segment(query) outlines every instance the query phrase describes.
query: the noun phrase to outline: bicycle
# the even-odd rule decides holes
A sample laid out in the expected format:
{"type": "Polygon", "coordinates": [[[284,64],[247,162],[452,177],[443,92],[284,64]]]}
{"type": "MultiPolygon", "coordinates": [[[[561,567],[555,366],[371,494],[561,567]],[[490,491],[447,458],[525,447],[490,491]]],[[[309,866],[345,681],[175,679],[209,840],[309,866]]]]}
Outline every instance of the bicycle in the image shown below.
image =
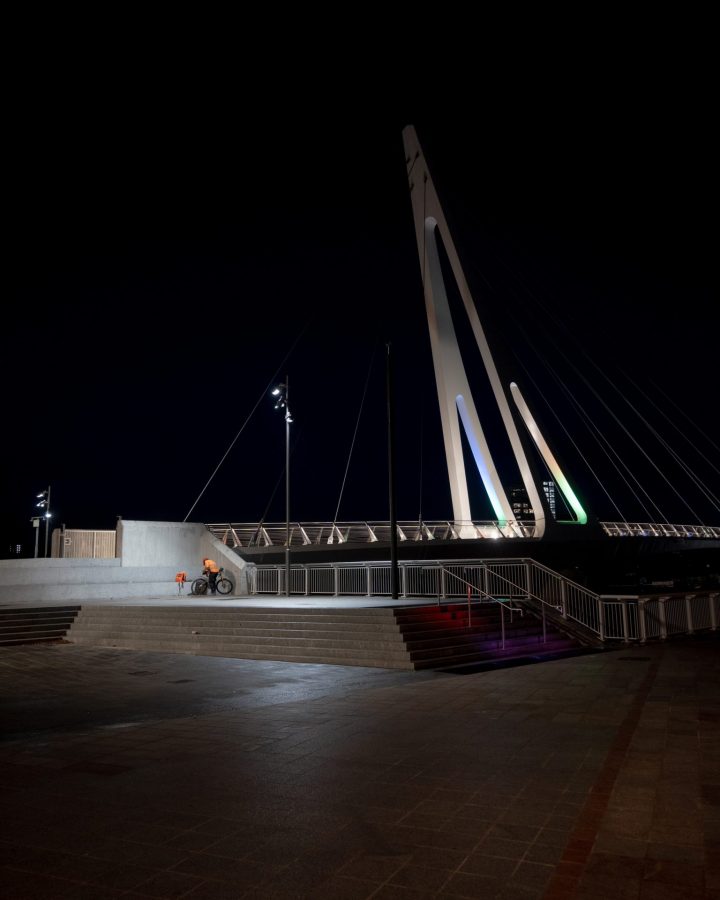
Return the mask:
{"type": "MultiPolygon", "coordinates": [[[[219,594],[224,595],[230,594],[233,589],[233,584],[231,580],[223,575],[224,569],[225,568],[221,567],[218,574],[215,584],[216,589],[219,594]]],[[[207,594],[209,587],[209,578],[205,575],[201,575],[192,582],[191,591],[192,595],[203,595],[207,594]]]]}

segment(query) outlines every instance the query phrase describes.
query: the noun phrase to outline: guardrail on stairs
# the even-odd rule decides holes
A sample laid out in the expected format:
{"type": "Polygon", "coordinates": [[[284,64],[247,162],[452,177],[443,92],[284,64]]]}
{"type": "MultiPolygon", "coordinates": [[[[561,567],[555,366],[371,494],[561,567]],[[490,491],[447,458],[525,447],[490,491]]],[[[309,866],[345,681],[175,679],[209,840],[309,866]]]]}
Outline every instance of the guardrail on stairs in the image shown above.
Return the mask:
{"type": "MultiPolygon", "coordinates": [[[[469,584],[478,598],[525,605],[540,615],[569,630],[581,640],[604,644],[616,641],[629,643],[717,629],[720,616],[720,591],[708,590],[657,595],[599,595],[530,558],[478,559],[452,561],[399,562],[399,597],[446,601],[465,600],[469,584]]],[[[298,596],[350,596],[391,597],[391,570],[389,562],[349,563],[292,565],[290,576],[290,594],[298,596]]],[[[256,565],[249,568],[249,594],[285,594],[285,565],[256,565]]]]}

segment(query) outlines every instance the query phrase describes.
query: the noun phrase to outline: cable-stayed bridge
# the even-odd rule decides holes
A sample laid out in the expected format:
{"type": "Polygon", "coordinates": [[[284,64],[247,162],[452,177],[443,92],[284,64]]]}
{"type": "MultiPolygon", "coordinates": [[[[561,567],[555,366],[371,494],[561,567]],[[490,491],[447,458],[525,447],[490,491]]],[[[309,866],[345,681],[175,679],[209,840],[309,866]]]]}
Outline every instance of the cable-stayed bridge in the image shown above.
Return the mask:
{"type": "MultiPolygon", "coordinates": [[[[720,528],[705,521],[720,521],[720,497],[699,469],[720,475],[718,448],[710,441],[704,454],[699,437],[691,434],[681,409],[671,410],[670,401],[654,403],[655,421],[639,410],[639,399],[647,394],[629,377],[621,389],[601,366],[596,373],[617,396],[609,402],[587,377],[593,361],[584,370],[558,342],[554,351],[514,294],[511,302],[491,296],[477,303],[472,257],[461,251],[414,127],[403,130],[406,166],[431,349],[453,516],[445,520],[397,520],[395,536],[405,559],[514,555],[531,555],[560,569],[578,570],[597,579],[602,569],[615,585],[632,578],[672,577],[672,568],[689,578],[712,576],[720,570],[720,528]],[[533,377],[528,358],[516,357],[498,345],[508,335],[496,326],[499,308],[510,305],[512,332],[523,337],[545,371],[554,396],[533,377]],[[598,516],[580,483],[580,468],[612,515],[598,516]],[[638,438],[617,409],[636,414],[648,438],[638,438]],[[670,497],[683,518],[669,517],[657,496],[670,497]],[[569,376],[561,377],[549,361],[552,355],[566,359],[569,376]],[[662,420],[675,431],[676,443],[660,433],[657,423],[662,420]],[[633,513],[628,515],[617,496],[622,489],[631,499],[633,513]],[[580,446],[580,432],[594,440],[592,451],[580,446]],[[490,517],[477,518],[478,495],[490,517]],[[600,460],[609,468],[610,476],[600,476],[600,460]],[[689,569],[679,561],[679,552],[692,561],[689,569]],[[679,441],[688,443],[687,454],[676,450],[679,441]],[[650,443],[665,455],[660,461],[650,449],[650,443]],[[707,512],[700,513],[693,496],[698,496],[707,512]],[[627,441],[629,450],[620,450],[621,439],[627,441]],[[601,413],[611,424],[598,424],[601,413]]],[[[286,522],[216,523],[209,526],[218,537],[246,558],[274,563],[289,546],[295,560],[382,559],[392,541],[391,521],[291,522],[288,514],[286,522]]],[[[559,335],[563,325],[557,322],[552,326],[559,335]]]]}

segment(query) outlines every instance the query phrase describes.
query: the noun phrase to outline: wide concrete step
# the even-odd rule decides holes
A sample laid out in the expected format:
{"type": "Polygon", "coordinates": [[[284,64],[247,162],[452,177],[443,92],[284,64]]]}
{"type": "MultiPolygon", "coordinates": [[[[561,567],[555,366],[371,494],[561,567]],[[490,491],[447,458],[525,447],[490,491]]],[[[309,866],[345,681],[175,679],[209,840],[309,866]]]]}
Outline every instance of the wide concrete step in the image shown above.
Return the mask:
{"type": "Polygon", "coordinates": [[[569,650],[576,650],[578,646],[576,642],[570,639],[548,641],[544,644],[530,648],[526,647],[498,647],[486,651],[433,657],[427,659],[413,660],[413,668],[417,670],[446,668],[460,666],[466,664],[499,660],[518,660],[531,658],[539,662],[542,657],[569,650]]]}
{"type": "Polygon", "coordinates": [[[73,620],[74,614],[64,613],[63,614],[55,615],[50,614],[46,615],[39,614],[35,616],[18,616],[14,617],[0,618],[0,631],[4,631],[42,624],[70,624],[73,620]]]}
{"type": "MultiPolygon", "coordinates": [[[[342,606],[301,608],[295,607],[260,607],[251,605],[217,606],[210,607],[194,605],[196,601],[206,599],[190,596],[186,597],[189,603],[177,602],[177,598],[161,605],[128,607],[124,606],[86,608],[86,612],[99,615],[117,613],[120,609],[124,612],[132,611],[158,615],[199,614],[206,613],[228,615],[247,615],[268,618],[286,617],[290,616],[300,620],[329,617],[346,618],[365,618],[394,619],[392,607],[340,607],[342,606]]],[[[222,603],[223,597],[217,594],[214,599],[222,603]]]]}
{"type": "Polygon", "coordinates": [[[35,622],[29,622],[8,626],[0,625],[0,637],[11,637],[21,633],[44,630],[55,630],[65,632],[72,623],[72,619],[62,620],[54,619],[56,620],[42,620],[35,622]]]}
{"type": "Polygon", "coordinates": [[[122,613],[108,611],[100,613],[86,607],[79,621],[101,623],[118,621],[131,622],[147,626],[171,624],[176,625],[190,625],[247,628],[321,629],[331,631],[357,630],[380,631],[390,628],[399,633],[399,629],[392,617],[344,617],[340,616],[324,618],[316,617],[300,620],[293,616],[279,617],[248,616],[241,613],[199,611],[195,613],[188,611],[174,615],[161,614],[124,608],[122,613]]]}
{"type": "Polygon", "coordinates": [[[392,622],[385,626],[354,624],[349,624],[345,627],[323,625],[321,622],[303,626],[293,622],[279,622],[269,623],[253,622],[247,625],[240,622],[231,623],[216,619],[186,619],[175,621],[151,619],[147,621],[139,618],[107,619],[96,619],[92,617],[81,617],[73,626],[75,632],[116,627],[120,621],[123,627],[140,631],[212,631],[219,634],[241,635],[268,634],[287,635],[288,637],[319,634],[340,638],[351,635],[361,638],[365,635],[369,639],[386,635],[402,642],[403,638],[398,629],[392,622]]]}
{"type": "MultiPolygon", "coordinates": [[[[397,619],[405,621],[415,621],[423,619],[449,618],[467,615],[467,604],[449,607],[427,604],[422,606],[399,608],[395,610],[397,619]]],[[[494,615],[500,608],[499,604],[472,604],[471,609],[474,615],[494,615]]]]}
{"type": "Polygon", "coordinates": [[[79,610],[77,606],[71,607],[44,607],[0,610],[0,646],[13,646],[44,641],[54,641],[64,638],[79,610]]]}
{"type": "Polygon", "coordinates": [[[78,612],[81,607],[77,605],[57,606],[42,606],[36,607],[24,606],[9,607],[0,610],[0,619],[27,616],[32,616],[37,614],[50,615],[59,615],[78,612]]]}
{"type": "Polygon", "coordinates": [[[342,648],[330,646],[318,647],[303,645],[288,646],[228,643],[209,638],[203,641],[202,636],[195,636],[191,639],[174,637],[167,640],[133,637],[129,639],[116,638],[97,638],[90,641],[78,640],[79,644],[88,643],[94,646],[202,655],[224,656],[231,658],[270,659],[287,661],[330,662],[334,664],[367,665],[395,668],[413,668],[405,651],[373,647],[354,647],[342,648]]]}
{"type": "MultiPolygon", "coordinates": [[[[418,650],[452,643],[459,646],[470,644],[480,644],[495,640],[502,639],[502,630],[498,627],[480,631],[455,631],[445,634],[434,633],[432,636],[421,639],[406,640],[405,643],[409,650],[418,650]]],[[[507,641],[513,640],[517,641],[538,636],[542,637],[541,629],[531,626],[511,629],[505,628],[505,637],[507,641]]]]}
{"type": "MultiPolygon", "coordinates": [[[[402,622],[398,622],[399,628],[406,634],[412,634],[436,628],[463,628],[468,626],[468,619],[456,618],[451,619],[431,620],[420,620],[412,623],[402,622]]],[[[471,621],[473,626],[493,625],[500,622],[500,616],[473,616],[471,621]]]]}
{"type": "Polygon", "coordinates": [[[45,641],[61,640],[65,637],[67,628],[60,628],[58,629],[33,629],[11,634],[0,633],[0,646],[14,646],[45,641]]]}
{"type": "Polygon", "coordinates": [[[365,640],[361,637],[341,638],[334,636],[322,636],[317,633],[288,637],[287,635],[272,633],[249,635],[244,634],[236,635],[215,631],[206,632],[182,629],[151,632],[134,630],[120,626],[115,628],[71,630],[70,639],[76,642],[90,642],[96,640],[139,641],[145,640],[166,643],[187,640],[200,644],[211,642],[220,642],[238,647],[247,646],[278,646],[335,647],[339,649],[365,648],[372,647],[406,654],[405,646],[400,638],[387,640],[375,637],[365,640]]]}
{"type": "Polygon", "coordinates": [[[477,656],[484,658],[486,654],[494,654],[500,651],[512,650],[519,655],[530,655],[536,653],[539,649],[560,646],[576,646],[572,640],[559,636],[554,635],[543,642],[542,636],[525,638],[520,640],[510,641],[506,639],[504,648],[501,639],[486,642],[477,646],[452,644],[425,650],[410,651],[410,656],[413,661],[447,660],[448,658],[477,656]]]}

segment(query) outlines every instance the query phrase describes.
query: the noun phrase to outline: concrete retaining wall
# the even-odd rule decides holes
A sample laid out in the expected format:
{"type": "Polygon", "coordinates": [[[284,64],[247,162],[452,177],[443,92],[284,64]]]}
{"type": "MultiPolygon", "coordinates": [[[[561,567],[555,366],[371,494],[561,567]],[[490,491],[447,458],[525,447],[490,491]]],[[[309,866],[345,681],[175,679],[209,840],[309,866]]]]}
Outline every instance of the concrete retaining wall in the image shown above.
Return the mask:
{"type": "MultiPolygon", "coordinates": [[[[0,603],[60,602],[120,598],[178,598],[175,572],[182,570],[187,573],[189,581],[201,574],[203,558],[210,557],[222,566],[235,585],[234,595],[248,595],[247,564],[212,535],[202,524],[119,520],[117,532],[118,559],[93,559],[85,558],[0,560],[0,603]]],[[[189,594],[189,583],[184,593],[189,594]]]]}

